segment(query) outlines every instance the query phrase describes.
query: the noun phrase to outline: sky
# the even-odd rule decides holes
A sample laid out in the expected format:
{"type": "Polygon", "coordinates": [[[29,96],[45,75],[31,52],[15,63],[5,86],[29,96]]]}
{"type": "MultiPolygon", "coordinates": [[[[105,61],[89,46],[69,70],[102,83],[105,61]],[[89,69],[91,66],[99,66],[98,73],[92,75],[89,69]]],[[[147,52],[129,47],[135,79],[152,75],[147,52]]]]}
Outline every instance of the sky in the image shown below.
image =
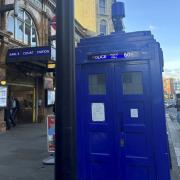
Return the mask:
{"type": "Polygon", "coordinates": [[[175,72],[180,70],[180,0],[120,0],[125,3],[126,16],[124,20],[125,30],[127,32],[146,30],[151,30],[156,40],[160,42],[164,54],[165,68],[168,72],[172,71],[175,72]]]}

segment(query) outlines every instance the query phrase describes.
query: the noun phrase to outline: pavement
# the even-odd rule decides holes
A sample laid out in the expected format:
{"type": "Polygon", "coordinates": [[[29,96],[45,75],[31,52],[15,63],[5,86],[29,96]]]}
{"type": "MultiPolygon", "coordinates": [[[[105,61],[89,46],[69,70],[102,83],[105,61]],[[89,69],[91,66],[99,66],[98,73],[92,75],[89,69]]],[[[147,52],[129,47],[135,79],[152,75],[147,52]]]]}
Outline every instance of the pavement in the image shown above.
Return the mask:
{"type": "MultiPolygon", "coordinates": [[[[8,131],[6,133],[0,134],[0,180],[54,180],[54,165],[43,165],[42,161],[48,157],[49,157],[47,150],[46,124],[26,124],[24,125],[18,125],[12,128],[8,131]]],[[[172,168],[171,171],[171,180],[180,180],[180,125],[176,119],[176,110],[172,108],[168,109],[166,114],[169,143],[171,155],[172,168]]]]}
{"type": "Polygon", "coordinates": [[[43,165],[42,161],[48,157],[49,157],[47,150],[46,124],[27,124],[25,125],[18,125],[12,128],[8,131],[6,133],[0,134],[0,180],[54,180],[54,165],[43,165]]]}
{"type": "Polygon", "coordinates": [[[166,114],[167,126],[168,131],[169,143],[171,155],[172,168],[171,171],[171,179],[174,180],[180,180],[180,124],[177,122],[176,117],[177,112],[175,108],[171,108],[169,109],[168,109],[166,114]]]}

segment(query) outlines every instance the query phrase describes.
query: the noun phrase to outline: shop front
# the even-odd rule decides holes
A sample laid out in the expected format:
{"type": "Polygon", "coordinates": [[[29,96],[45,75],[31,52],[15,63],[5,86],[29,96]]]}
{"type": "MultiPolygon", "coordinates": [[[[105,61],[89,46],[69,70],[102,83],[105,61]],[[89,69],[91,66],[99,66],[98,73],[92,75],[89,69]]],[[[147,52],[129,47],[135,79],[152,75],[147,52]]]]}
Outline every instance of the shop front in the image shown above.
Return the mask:
{"type": "Polygon", "coordinates": [[[52,90],[54,89],[53,82],[53,73],[54,69],[49,67],[55,64],[54,50],[47,46],[45,47],[22,48],[14,49],[9,49],[7,56],[7,61],[6,59],[7,65],[6,74],[8,90],[8,102],[13,97],[18,100],[18,106],[19,106],[17,115],[16,120],[17,123],[29,123],[44,122],[47,113],[52,111],[53,107],[46,104],[46,96],[47,89],[52,90]],[[46,81],[49,80],[49,83],[46,81]]]}

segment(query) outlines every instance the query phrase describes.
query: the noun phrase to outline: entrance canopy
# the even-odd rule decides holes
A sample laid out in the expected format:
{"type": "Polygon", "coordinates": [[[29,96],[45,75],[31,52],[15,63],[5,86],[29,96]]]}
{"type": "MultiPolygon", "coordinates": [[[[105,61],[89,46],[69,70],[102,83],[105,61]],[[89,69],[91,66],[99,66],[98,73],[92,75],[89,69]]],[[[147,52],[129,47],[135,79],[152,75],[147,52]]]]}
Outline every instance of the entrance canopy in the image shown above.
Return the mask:
{"type": "Polygon", "coordinates": [[[53,72],[55,68],[56,54],[55,48],[54,48],[50,46],[44,46],[42,47],[35,47],[21,48],[9,49],[7,55],[7,61],[6,59],[7,64],[13,64],[18,66],[18,65],[33,71],[48,72],[53,72]]]}

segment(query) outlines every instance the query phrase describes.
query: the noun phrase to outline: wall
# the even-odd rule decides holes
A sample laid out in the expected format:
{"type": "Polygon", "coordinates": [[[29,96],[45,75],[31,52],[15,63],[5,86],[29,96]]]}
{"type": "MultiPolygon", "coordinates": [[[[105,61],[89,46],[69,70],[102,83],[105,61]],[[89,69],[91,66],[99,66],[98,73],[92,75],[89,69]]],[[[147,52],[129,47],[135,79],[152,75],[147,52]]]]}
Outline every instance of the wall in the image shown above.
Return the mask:
{"type": "MultiPolygon", "coordinates": [[[[45,108],[45,93],[44,84],[43,80],[44,76],[52,76],[47,73],[41,74],[39,73],[30,75],[26,78],[23,76],[22,78],[22,71],[21,73],[15,64],[14,66],[7,64],[6,66],[6,55],[9,48],[26,47],[27,45],[22,42],[17,40],[12,37],[12,33],[8,32],[6,28],[7,26],[7,19],[9,15],[9,12],[0,15],[0,38],[2,35],[2,39],[0,39],[0,80],[5,79],[9,81],[9,85],[13,83],[19,83],[30,84],[34,83],[36,88],[36,99],[43,100],[40,106],[36,100],[36,107],[38,107],[38,111],[35,115],[37,118],[37,122],[45,122],[47,114],[52,113],[52,108],[45,108]],[[35,81],[31,82],[30,78],[33,78],[35,81]],[[14,73],[8,73],[12,71],[12,68],[14,73]],[[34,77],[29,77],[32,76],[34,77]]],[[[36,7],[34,3],[36,1],[19,0],[20,9],[21,8],[28,12],[32,18],[35,24],[38,36],[38,46],[43,46],[48,45],[49,28],[49,21],[54,15],[54,11],[50,11],[55,9],[55,6],[51,6],[46,8],[44,6],[40,7],[36,7]]],[[[95,0],[88,1],[88,0],[81,1],[77,0],[78,2],[76,9],[76,16],[78,20],[75,24],[75,32],[76,30],[75,39],[77,42],[82,37],[86,37],[86,32],[88,33],[78,22],[84,23],[85,28],[96,31],[95,7],[95,0]],[[86,13],[88,7],[89,11],[86,13]]],[[[0,132],[4,132],[6,129],[4,119],[4,110],[0,108],[0,132]]],[[[0,1],[0,7],[3,3],[1,2],[9,3],[13,3],[15,0],[8,0],[4,1],[0,1]]],[[[48,7],[50,2],[51,1],[46,1],[48,7]]],[[[27,76],[26,72],[25,73],[27,76]]]]}
{"type": "Polygon", "coordinates": [[[76,0],[74,1],[75,5],[75,17],[78,22],[85,28],[86,28],[91,31],[96,32],[96,0],[76,0]]]}
{"type": "Polygon", "coordinates": [[[111,16],[111,12],[112,2],[113,4],[114,0],[106,0],[106,8],[105,12],[106,10],[105,14],[100,14],[99,11],[99,0],[96,0],[96,20],[97,34],[100,34],[100,24],[101,20],[105,20],[107,23],[107,34],[109,34],[114,31],[112,20],[111,16]]]}

